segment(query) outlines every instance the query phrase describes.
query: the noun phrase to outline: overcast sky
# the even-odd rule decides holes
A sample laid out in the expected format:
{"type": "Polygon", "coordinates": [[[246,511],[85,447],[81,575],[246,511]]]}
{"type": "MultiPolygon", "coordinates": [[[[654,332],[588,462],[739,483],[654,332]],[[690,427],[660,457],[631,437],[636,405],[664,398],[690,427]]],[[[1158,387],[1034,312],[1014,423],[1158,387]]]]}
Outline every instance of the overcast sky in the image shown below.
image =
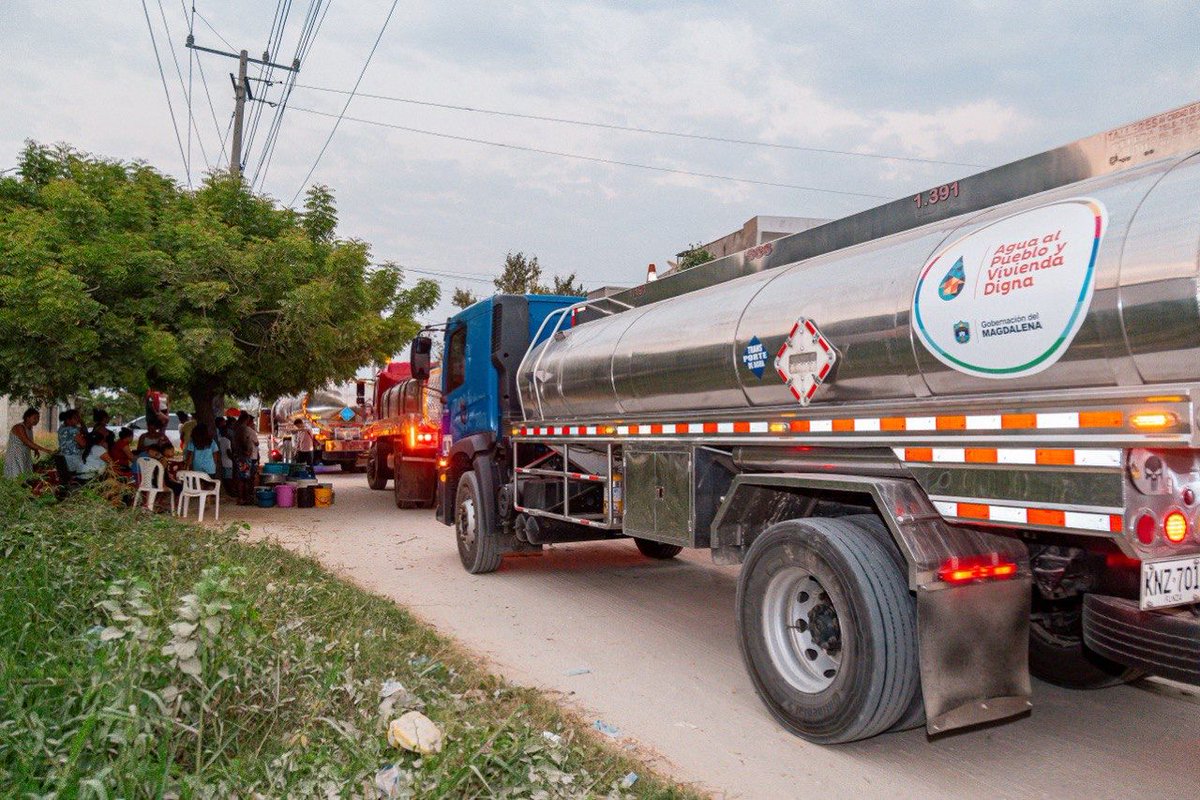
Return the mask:
{"type": "MultiPolygon", "coordinates": [[[[466,3],[400,1],[360,87],[361,92],[472,107],[813,147],[995,165],[1200,99],[1200,12],[1193,2],[883,2],[879,3],[643,2],[466,3]]],[[[536,254],[549,273],[576,272],[587,286],[641,282],[648,262],[662,264],[682,248],[729,233],[755,214],[838,217],[883,201],[863,197],[678,175],[505,149],[344,120],[311,180],[332,186],[341,210],[341,234],[370,240],[376,257],[423,269],[489,277],[510,249],[536,254]]],[[[0,6],[0,170],[11,167],[24,139],[66,143],[104,156],[148,161],[184,182],[186,178],[140,0],[93,2],[6,0],[0,6]]],[[[357,97],[347,116],[459,136],[667,168],[895,198],[977,170],[952,166],[716,143],[491,116],[357,97]]],[[[327,16],[300,71],[300,85],[351,89],[391,6],[387,0],[330,0],[327,16]]],[[[267,193],[288,204],[309,170],[334,121],[300,109],[338,113],[345,96],[298,87],[293,92],[264,186],[267,193]]],[[[192,181],[217,162],[232,108],[231,59],[200,54],[216,121],[193,61],[192,181]]],[[[196,0],[196,9],[231,45],[262,55],[277,4],[264,0],[196,0]]],[[[188,80],[187,20],[181,0],[147,1],[185,149],[188,103],[171,52],[188,80]]],[[[309,0],[294,0],[277,59],[290,62],[309,0]]],[[[270,118],[267,110],[247,157],[249,174],[257,167],[270,118]]],[[[197,18],[196,43],[224,49],[221,40],[197,18]]],[[[458,285],[486,292],[491,284],[447,277],[444,296],[458,285]]],[[[279,86],[259,93],[276,100],[279,86]]]]}

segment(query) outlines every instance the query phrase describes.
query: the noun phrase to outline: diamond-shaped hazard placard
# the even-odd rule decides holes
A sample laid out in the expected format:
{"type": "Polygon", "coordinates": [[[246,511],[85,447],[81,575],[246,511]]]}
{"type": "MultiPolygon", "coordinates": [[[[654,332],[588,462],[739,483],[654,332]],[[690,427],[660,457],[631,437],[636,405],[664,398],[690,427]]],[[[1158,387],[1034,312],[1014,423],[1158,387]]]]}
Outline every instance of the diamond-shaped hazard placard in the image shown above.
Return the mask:
{"type": "Polygon", "coordinates": [[[788,337],[780,348],[775,359],[776,372],[802,405],[807,405],[828,376],[837,360],[837,353],[810,319],[801,317],[794,325],[788,337]]]}
{"type": "Polygon", "coordinates": [[[346,422],[350,422],[356,416],[356,412],[352,409],[348,407],[344,407],[339,413],[339,416],[346,422]]]}

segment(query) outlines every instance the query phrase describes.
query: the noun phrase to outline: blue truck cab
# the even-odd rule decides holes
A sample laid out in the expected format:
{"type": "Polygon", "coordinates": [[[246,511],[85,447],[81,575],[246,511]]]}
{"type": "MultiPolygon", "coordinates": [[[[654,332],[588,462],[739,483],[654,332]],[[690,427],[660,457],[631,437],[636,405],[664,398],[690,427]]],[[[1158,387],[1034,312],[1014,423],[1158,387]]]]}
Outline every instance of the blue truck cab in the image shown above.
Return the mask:
{"type": "MultiPolygon", "coordinates": [[[[509,480],[508,431],[512,422],[522,417],[516,382],[518,366],[547,317],[555,311],[583,302],[582,297],[551,295],[496,295],[473,304],[448,320],[444,338],[442,379],[443,405],[443,457],[439,471],[436,518],[448,525],[456,524],[457,493],[461,484],[476,494],[466,512],[479,515],[471,523],[495,524],[497,496],[503,484],[509,480]]],[[[548,336],[555,324],[547,324],[541,335],[548,336]]]]}

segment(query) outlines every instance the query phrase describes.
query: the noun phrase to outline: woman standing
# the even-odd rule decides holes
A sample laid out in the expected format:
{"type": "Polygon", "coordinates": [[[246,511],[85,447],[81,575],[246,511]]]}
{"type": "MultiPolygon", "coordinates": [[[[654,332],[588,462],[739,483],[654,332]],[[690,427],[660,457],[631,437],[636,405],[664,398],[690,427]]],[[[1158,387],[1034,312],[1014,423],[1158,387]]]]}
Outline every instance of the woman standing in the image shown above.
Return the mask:
{"type": "Polygon", "coordinates": [[[222,476],[220,451],[218,445],[213,439],[206,424],[198,423],[193,428],[188,442],[185,448],[185,469],[199,471],[216,480],[222,476]]]}
{"type": "Polygon", "coordinates": [[[12,427],[6,448],[4,472],[6,478],[16,478],[33,472],[33,452],[38,451],[46,453],[52,452],[50,449],[37,444],[34,439],[33,432],[41,417],[38,409],[30,408],[23,413],[22,422],[12,427]]]}

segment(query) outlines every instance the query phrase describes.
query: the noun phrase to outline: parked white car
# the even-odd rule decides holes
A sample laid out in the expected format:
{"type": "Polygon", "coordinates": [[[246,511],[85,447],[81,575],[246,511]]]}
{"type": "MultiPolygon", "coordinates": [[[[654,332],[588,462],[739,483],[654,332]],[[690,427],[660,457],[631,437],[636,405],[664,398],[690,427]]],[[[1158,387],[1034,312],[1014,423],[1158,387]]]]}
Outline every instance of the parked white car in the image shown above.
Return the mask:
{"type": "MultiPolygon", "coordinates": [[[[166,433],[170,441],[179,449],[181,441],[179,429],[180,425],[179,419],[175,413],[169,414],[166,433]]],[[[135,419],[123,426],[109,426],[114,432],[119,431],[120,427],[130,427],[134,432],[134,444],[137,440],[147,430],[145,415],[135,419]]]]}

